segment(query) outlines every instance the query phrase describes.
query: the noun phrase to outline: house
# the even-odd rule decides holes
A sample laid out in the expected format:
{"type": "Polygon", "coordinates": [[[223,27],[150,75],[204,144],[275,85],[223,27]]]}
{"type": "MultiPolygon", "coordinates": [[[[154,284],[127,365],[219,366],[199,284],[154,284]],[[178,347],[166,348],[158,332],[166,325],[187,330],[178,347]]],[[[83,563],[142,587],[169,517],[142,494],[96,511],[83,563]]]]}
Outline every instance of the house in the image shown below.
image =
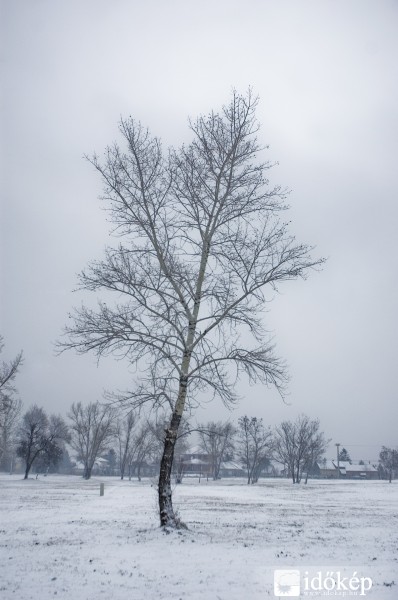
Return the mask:
{"type": "Polygon", "coordinates": [[[334,479],[340,478],[349,479],[361,479],[372,480],[379,479],[379,475],[377,467],[369,463],[365,464],[354,464],[347,461],[340,461],[324,459],[317,462],[314,469],[314,475],[321,478],[334,479]]]}
{"type": "Polygon", "coordinates": [[[349,464],[345,466],[346,477],[350,479],[368,479],[375,480],[379,479],[379,473],[377,468],[369,463],[365,464],[349,464]]]}
{"type": "MultiPolygon", "coordinates": [[[[203,451],[199,446],[194,446],[178,458],[178,471],[185,476],[188,475],[200,477],[213,477],[214,470],[211,456],[203,451]]],[[[219,477],[243,477],[246,473],[243,466],[233,461],[222,461],[219,472],[219,477]]]]}
{"type": "MultiPolygon", "coordinates": [[[[95,461],[92,471],[92,475],[102,476],[108,474],[106,473],[109,468],[109,461],[103,458],[99,457],[95,461]]],[[[84,463],[78,460],[72,470],[73,474],[80,475],[84,474],[84,463]]]]}
{"type": "Polygon", "coordinates": [[[211,460],[209,455],[203,452],[199,446],[194,446],[185,453],[180,455],[177,460],[178,470],[185,475],[210,476],[211,472],[211,460]]]}
{"type": "Polygon", "coordinates": [[[232,461],[225,461],[221,463],[219,474],[220,478],[231,477],[242,477],[246,476],[246,472],[244,468],[236,462],[232,461]]]}
{"type": "Polygon", "coordinates": [[[313,476],[328,479],[338,479],[338,471],[334,464],[333,460],[327,459],[326,458],[321,460],[316,463],[313,470],[315,475],[313,476]]]}

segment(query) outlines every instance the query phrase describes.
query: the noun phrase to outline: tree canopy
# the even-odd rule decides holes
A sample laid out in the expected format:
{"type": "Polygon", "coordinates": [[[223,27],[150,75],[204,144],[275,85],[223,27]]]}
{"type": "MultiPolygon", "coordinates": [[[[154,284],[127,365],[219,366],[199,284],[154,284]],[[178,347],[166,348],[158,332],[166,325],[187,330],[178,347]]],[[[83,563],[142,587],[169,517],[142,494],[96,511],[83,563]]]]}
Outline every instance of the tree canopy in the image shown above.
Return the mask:
{"type": "Polygon", "coordinates": [[[265,149],[258,139],[259,126],[255,114],[258,100],[250,90],[245,96],[233,91],[231,101],[219,111],[189,121],[192,142],[164,153],[159,139],[152,136],[141,123],[131,118],[121,120],[119,126],[123,147],[115,143],[107,148],[102,159],[97,154],[88,159],[101,176],[104,186],[103,200],[120,245],[107,248],[104,259],[92,262],[80,275],[80,288],[106,294],[95,309],[86,306],[76,309],[66,330],[67,340],[63,346],[82,352],[94,351],[98,357],[111,353],[126,358],[136,369],[135,386],[121,397],[136,407],[149,402],[154,407],[165,407],[169,412],[169,423],[164,435],[164,452],[160,470],[159,501],[162,526],[176,523],[171,501],[170,477],[175,445],[183,412],[196,406],[202,394],[217,396],[228,406],[237,401],[235,380],[243,374],[251,381],[274,386],[282,393],[287,380],[284,362],[277,356],[264,324],[263,317],[268,302],[283,281],[304,277],[322,261],[311,257],[311,247],[296,242],[281,214],[286,208],[286,190],[270,184],[267,173],[274,163],[260,159],[265,149]]]}

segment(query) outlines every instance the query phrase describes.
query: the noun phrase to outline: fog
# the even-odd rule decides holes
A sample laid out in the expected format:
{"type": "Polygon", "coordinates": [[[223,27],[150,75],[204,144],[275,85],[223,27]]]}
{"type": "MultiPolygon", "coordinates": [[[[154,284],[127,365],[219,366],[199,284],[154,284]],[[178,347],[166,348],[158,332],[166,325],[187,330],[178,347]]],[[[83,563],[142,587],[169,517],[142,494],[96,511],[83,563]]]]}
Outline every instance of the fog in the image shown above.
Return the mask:
{"type": "Polygon", "coordinates": [[[109,358],[97,365],[94,355],[77,356],[71,352],[56,356],[54,348],[73,306],[80,305],[85,296],[75,291],[78,273],[92,259],[101,257],[111,229],[98,198],[102,181],[82,156],[104,148],[118,138],[117,123],[121,116],[133,115],[163,139],[165,147],[189,140],[187,117],[209,112],[228,102],[233,87],[244,93],[250,85],[260,97],[258,117],[262,125],[260,139],[270,147],[264,157],[277,162],[270,179],[292,190],[289,197],[291,228],[298,240],[316,246],[315,254],[328,259],[322,271],[311,275],[308,280],[283,284],[264,318],[282,356],[288,362],[291,379],[285,403],[273,389],[239,383],[242,401],[231,414],[217,400],[197,413],[196,420],[236,418],[243,414],[260,416],[271,425],[303,413],[320,418],[323,430],[332,440],[329,455],[334,457],[336,441],[347,448],[354,459],[376,460],[381,444],[397,446],[397,391],[398,221],[396,163],[398,141],[397,2],[356,0],[346,3],[322,0],[280,1],[157,2],[82,0],[1,1],[2,86],[1,129],[1,331],[6,345],[2,358],[10,358],[23,348],[25,360],[16,385],[26,408],[33,402],[65,415],[72,402],[100,400],[104,389],[116,390],[133,384],[134,376],[126,363],[109,358]]]}

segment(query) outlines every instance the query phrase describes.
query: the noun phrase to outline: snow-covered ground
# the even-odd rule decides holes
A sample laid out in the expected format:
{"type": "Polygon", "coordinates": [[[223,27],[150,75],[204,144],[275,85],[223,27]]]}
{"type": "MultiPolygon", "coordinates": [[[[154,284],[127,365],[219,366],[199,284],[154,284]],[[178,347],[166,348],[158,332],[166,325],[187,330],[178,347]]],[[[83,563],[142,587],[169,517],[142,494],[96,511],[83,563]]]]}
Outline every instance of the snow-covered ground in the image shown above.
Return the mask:
{"type": "Polygon", "coordinates": [[[274,597],[273,576],[275,569],[299,569],[303,574],[308,567],[335,571],[341,567],[360,569],[363,574],[373,579],[373,587],[366,597],[375,600],[396,600],[398,596],[398,482],[364,481],[311,481],[306,485],[295,486],[286,480],[263,480],[258,484],[248,487],[243,480],[202,481],[186,479],[174,489],[174,502],[189,530],[166,534],[159,529],[156,508],[156,489],[148,479],[140,482],[119,481],[115,478],[93,479],[87,482],[78,477],[52,476],[22,481],[20,476],[0,475],[0,600],[46,600],[54,597],[65,600],[144,600],[148,599],[255,600],[274,597]],[[99,496],[99,481],[105,481],[105,496],[99,496]]]}

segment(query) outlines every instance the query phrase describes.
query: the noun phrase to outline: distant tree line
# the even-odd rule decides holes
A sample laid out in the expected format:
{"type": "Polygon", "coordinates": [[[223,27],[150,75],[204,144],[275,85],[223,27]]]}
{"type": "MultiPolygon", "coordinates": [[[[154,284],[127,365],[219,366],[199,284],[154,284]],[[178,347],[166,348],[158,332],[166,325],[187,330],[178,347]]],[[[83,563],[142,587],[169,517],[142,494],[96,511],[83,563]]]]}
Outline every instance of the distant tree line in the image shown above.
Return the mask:
{"type": "MultiPolygon", "coordinates": [[[[122,479],[136,477],[140,479],[144,468],[150,465],[160,465],[167,422],[166,418],[148,418],[137,410],[122,408],[116,404],[93,402],[86,404],[78,402],[72,404],[66,420],[59,415],[49,414],[35,403],[21,417],[22,405],[15,387],[15,380],[23,362],[22,351],[12,360],[0,364],[0,469],[12,471],[16,456],[24,463],[24,477],[28,478],[33,466],[36,473],[58,472],[71,473],[79,465],[84,479],[90,479],[97,461],[105,458],[107,474],[118,474],[122,479]],[[75,461],[70,456],[74,453],[75,461]]],[[[173,467],[176,480],[181,482],[185,467],[184,458],[188,453],[193,432],[198,439],[200,452],[207,457],[207,476],[218,480],[223,463],[233,461],[245,471],[248,484],[257,482],[263,472],[272,472],[272,464],[279,463],[283,476],[290,477],[293,483],[299,483],[313,473],[315,464],[320,461],[330,442],[322,431],[319,420],[301,414],[295,421],[285,421],[273,428],[265,425],[262,418],[244,415],[234,424],[229,421],[210,421],[193,426],[184,419],[177,440],[173,467]]],[[[398,449],[382,446],[379,458],[379,476],[390,481],[398,475],[398,449]]],[[[344,447],[339,454],[339,461],[351,461],[348,451],[344,447]]],[[[0,353],[4,347],[0,335],[0,353]]]]}
{"type": "MultiPolygon", "coordinates": [[[[0,466],[7,464],[12,460],[14,447],[15,434],[21,411],[22,403],[17,394],[15,386],[15,380],[23,361],[22,351],[13,360],[7,361],[2,361],[0,365],[0,466]]],[[[2,352],[4,345],[2,336],[0,336],[0,353],[2,352]]]]}
{"type": "Polygon", "coordinates": [[[383,446],[379,456],[379,473],[382,479],[388,479],[391,484],[393,478],[398,478],[398,448],[395,449],[383,446]]]}
{"type": "MultiPolygon", "coordinates": [[[[33,463],[40,472],[56,469],[65,453],[68,458],[70,472],[72,467],[66,445],[72,449],[79,464],[84,478],[90,479],[97,460],[105,457],[111,474],[119,473],[122,478],[135,476],[140,479],[144,465],[153,464],[157,466],[160,462],[166,426],[166,421],[161,419],[156,420],[140,416],[136,412],[123,410],[114,406],[95,402],[84,405],[80,402],[72,404],[68,417],[68,424],[59,416],[49,415],[41,408],[35,405],[24,414],[16,436],[16,453],[25,462],[25,475],[27,479],[33,463]]],[[[174,470],[177,481],[181,481],[184,474],[184,457],[188,452],[191,433],[197,433],[200,451],[208,458],[207,476],[218,479],[223,461],[235,461],[246,473],[247,483],[256,483],[264,470],[269,468],[273,460],[283,465],[283,473],[292,478],[293,483],[300,483],[304,473],[306,481],[315,463],[325,452],[328,442],[320,428],[319,420],[312,420],[303,414],[294,421],[285,421],[273,429],[264,425],[262,418],[242,416],[236,426],[230,422],[214,421],[203,423],[192,429],[187,421],[182,424],[176,446],[174,470]]]]}

